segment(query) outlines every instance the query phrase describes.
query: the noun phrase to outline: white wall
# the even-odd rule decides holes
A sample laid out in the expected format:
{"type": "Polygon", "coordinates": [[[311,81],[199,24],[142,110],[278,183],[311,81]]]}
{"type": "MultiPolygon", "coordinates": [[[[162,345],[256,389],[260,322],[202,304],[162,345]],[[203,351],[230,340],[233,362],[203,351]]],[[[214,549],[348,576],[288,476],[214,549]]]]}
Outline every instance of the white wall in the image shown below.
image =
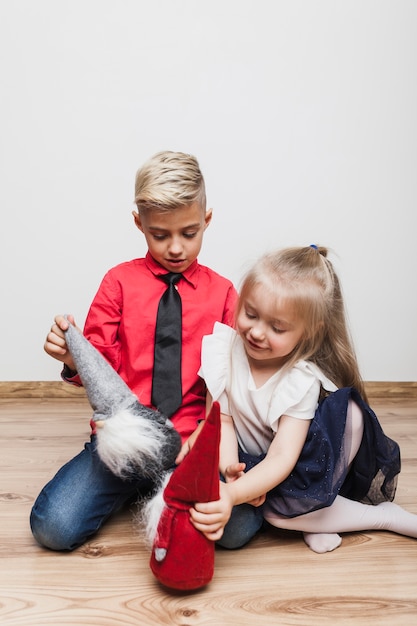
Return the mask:
{"type": "Polygon", "coordinates": [[[106,269],[121,261],[145,254],[144,240],[131,219],[135,170],[151,155],[162,148],[192,152],[200,159],[214,216],[199,260],[238,282],[248,265],[265,250],[288,245],[319,243],[334,249],[362,370],[365,380],[416,381],[417,324],[415,208],[417,196],[417,96],[417,3],[412,0],[199,0],[0,0],[0,158],[2,333],[0,380],[58,380],[61,365],[43,353],[43,341],[56,312],[72,312],[81,326],[91,300],[106,269]]]}

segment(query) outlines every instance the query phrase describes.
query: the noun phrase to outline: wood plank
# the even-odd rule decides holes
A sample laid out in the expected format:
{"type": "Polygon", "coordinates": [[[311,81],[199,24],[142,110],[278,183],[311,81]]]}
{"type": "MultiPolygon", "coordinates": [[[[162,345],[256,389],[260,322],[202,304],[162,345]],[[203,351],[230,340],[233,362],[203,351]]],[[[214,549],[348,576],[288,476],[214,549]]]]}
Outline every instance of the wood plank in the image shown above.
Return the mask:
{"type": "Polygon", "coordinates": [[[386,398],[386,399],[391,398],[399,399],[406,398],[417,399],[417,382],[406,382],[372,381],[365,381],[365,388],[369,399],[386,398]]]}
{"type": "MultiPolygon", "coordinates": [[[[417,541],[386,532],[345,533],[341,548],[320,556],[307,549],[300,534],[268,529],[243,549],[235,551],[217,550],[214,580],[204,589],[193,593],[172,593],[159,586],[149,568],[149,555],[134,521],[135,510],[126,510],[114,516],[88,544],[69,554],[56,553],[42,549],[33,540],[28,523],[30,509],[39,490],[64,462],[79,451],[89,434],[90,407],[84,398],[12,398],[0,399],[0,557],[0,623],[4,626],[156,626],[265,626],[339,626],[409,626],[417,623],[417,541]]],[[[387,433],[401,444],[403,466],[395,501],[417,514],[417,401],[409,398],[399,400],[379,400],[373,405],[387,433]]]]}
{"type": "MultiPolygon", "coordinates": [[[[60,398],[85,397],[84,389],[73,386],[63,381],[0,381],[0,399],[15,398],[60,398]]],[[[417,399],[417,382],[407,381],[403,382],[381,381],[366,381],[365,385],[367,393],[370,399],[385,398],[396,398],[394,399],[408,398],[417,399]]]]}
{"type": "Polygon", "coordinates": [[[81,398],[85,397],[85,390],[81,387],[77,387],[61,380],[62,381],[0,381],[0,399],[17,398],[15,399],[34,398],[81,398]]]}

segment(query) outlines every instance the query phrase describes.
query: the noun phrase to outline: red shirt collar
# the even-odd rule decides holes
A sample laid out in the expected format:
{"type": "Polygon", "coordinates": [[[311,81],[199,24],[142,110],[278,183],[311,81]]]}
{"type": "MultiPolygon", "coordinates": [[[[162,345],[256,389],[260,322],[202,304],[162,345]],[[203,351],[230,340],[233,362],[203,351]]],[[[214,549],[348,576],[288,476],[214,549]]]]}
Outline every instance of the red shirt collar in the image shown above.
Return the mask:
{"type": "MultiPolygon", "coordinates": [[[[196,258],[193,263],[188,267],[186,271],[182,273],[182,276],[190,283],[192,287],[196,288],[198,279],[198,272],[199,264],[196,258]]],[[[145,257],[145,262],[147,266],[152,273],[157,276],[167,273],[167,270],[155,260],[152,256],[148,250],[145,257]]]]}

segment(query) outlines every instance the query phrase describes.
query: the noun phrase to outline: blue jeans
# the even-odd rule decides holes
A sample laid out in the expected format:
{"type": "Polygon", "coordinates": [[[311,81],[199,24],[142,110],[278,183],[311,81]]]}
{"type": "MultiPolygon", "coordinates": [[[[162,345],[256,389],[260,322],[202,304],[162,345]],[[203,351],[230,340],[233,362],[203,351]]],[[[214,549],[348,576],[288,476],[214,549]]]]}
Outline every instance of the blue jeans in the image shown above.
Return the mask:
{"type": "MultiPolygon", "coordinates": [[[[224,529],[223,537],[215,543],[223,548],[232,549],[236,549],[242,547],[250,541],[261,529],[264,523],[262,507],[257,507],[247,504],[242,504],[233,507],[231,516],[224,529]]],[[[239,460],[246,464],[245,472],[249,470],[263,460],[265,454],[256,457],[243,452],[239,446],[239,460]]],[[[224,480],[222,476],[220,480],[224,480]]]]}
{"type": "Polygon", "coordinates": [[[228,549],[235,549],[240,548],[247,544],[260,530],[264,521],[262,511],[262,507],[257,507],[247,504],[243,504],[233,507],[231,516],[224,529],[223,536],[215,544],[228,549]]]}
{"type": "Polygon", "coordinates": [[[110,515],[122,508],[125,503],[148,493],[155,487],[150,479],[123,480],[114,475],[101,461],[96,450],[95,436],[91,436],[91,442],[85,444],[84,450],[60,469],[55,476],[43,489],[36,500],[32,509],[30,519],[31,530],[38,543],[53,550],[68,551],[73,550],[83,544],[97,532],[110,515]]]}

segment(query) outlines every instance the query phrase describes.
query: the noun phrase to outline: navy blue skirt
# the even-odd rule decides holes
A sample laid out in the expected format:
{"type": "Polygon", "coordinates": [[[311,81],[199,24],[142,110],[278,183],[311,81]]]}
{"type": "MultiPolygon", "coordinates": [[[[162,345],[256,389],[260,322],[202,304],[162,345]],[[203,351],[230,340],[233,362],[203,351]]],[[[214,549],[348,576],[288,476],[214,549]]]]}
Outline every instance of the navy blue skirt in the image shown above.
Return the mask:
{"type": "MultiPolygon", "coordinates": [[[[385,435],[375,413],[362,399],[358,392],[352,388],[342,388],[324,398],[320,403],[310,426],[305,444],[295,467],[287,479],[268,493],[264,508],[269,513],[290,517],[295,517],[331,505],[337,495],[370,504],[375,504],[394,499],[398,475],[401,469],[400,452],[398,444],[385,435]],[[350,400],[354,401],[362,410],[364,422],[364,433],[358,453],[348,469],[344,443],[348,405],[350,400]]],[[[240,460],[246,463],[246,471],[263,459],[265,455],[254,457],[240,451],[240,460]]]]}

